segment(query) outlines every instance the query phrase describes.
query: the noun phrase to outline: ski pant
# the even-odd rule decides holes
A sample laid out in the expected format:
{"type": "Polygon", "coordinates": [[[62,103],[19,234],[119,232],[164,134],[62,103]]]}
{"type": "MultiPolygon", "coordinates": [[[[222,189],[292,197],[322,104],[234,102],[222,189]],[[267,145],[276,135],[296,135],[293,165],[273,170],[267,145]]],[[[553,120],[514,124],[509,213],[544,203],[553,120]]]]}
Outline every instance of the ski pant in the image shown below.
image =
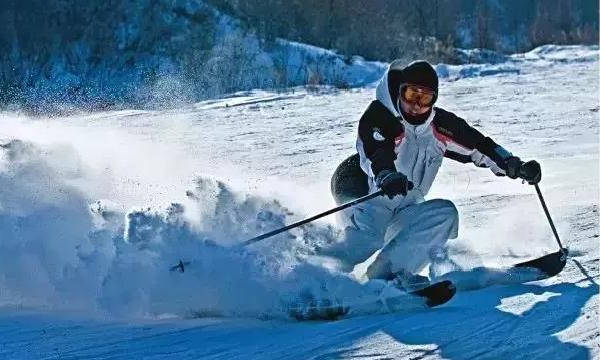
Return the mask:
{"type": "Polygon", "coordinates": [[[377,278],[388,279],[399,273],[415,274],[421,271],[436,255],[445,245],[448,239],[456,238],[458,234],[458,212],[452,201],[440,199],[430,200],[401,207],[389,207],[393,203],[386,198],[380,197],[347,209],[339,214],[338,219],[344,228],[344,241],[339,244],[332,255],[340,258],[342,262],[350,266],[363,262],[378,250],[381,250],[367,270],[367,276],[371,279],[377,278]]]}

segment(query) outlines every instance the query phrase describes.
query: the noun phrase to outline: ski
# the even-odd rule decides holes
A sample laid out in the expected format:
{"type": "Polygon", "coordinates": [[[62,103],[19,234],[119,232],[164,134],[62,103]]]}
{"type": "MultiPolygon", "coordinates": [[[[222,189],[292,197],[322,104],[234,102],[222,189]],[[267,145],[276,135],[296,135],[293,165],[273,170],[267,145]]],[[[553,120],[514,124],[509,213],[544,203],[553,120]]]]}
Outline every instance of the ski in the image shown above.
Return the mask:
{"type": "Polygon", "coordinates": [[[438,306],[447,302],[454,296],[456,292],[456,288],[451,281],[446,280],[444,281],[438,282],[422,289],[410,293],[413,295],[422,297],[424,299],[427,306],[430,307],[438,306]]]}
{"type": "Polygon", "coordinates": [[[377,295],[364,298],[351,303],[345,302],[333,302],[329,300],[323,300],[319,302],[313,301],[303,306],[296,304],[287,308],[290,317],[299,321],[312,320],[337,320],[344,317],[381,313],[393,313],[405,311],[411,311],[438,306],[447,302],[456,294],[456,288],[451,281],[445,280],[433,284],[419,290],[407,293],[400,290],[392,286],[384,287],[377,295]]]}
{"type": "Polygon", "coordinates": [[[459,270],[450,272],[443,275],[438,279],[444,279],[451,280],[459,291],[475,290],[496,285],[503,285],[520,284],[547,279],[558,275],[564,268],[566,264],[567,250],[565,249],[560,251],[527,261],[518,263],[514,265],[504,268],[478,267],[467,270],[459,270]]]}
{"type": "Polygon", "coordinates": [[[518,268],[531,268],[536,269],[541,272],[542,278],[547,278],[555,276],[563,270],[565,266],[568,253],[568,249],[562,249],[557,252],[553,253],[528,261],[519,263],[514,265],[513,267],[518,268]]]}

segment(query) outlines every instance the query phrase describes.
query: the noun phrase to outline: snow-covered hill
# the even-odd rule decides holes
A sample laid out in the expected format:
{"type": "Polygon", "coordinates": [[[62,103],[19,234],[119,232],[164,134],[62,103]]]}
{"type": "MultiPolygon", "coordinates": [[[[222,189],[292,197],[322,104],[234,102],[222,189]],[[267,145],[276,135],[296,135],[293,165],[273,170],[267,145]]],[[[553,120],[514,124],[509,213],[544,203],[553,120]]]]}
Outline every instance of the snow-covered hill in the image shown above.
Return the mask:
{"type": "MultiPolygon", "coordinates": [[[[458,114],[522,158],[540,160],[544,173],[541,187],[561,235],[571,254],[565,270],[555,279],[521,285],[499,286],[458,293],[450,303],[429,311],[361,316],[328,323],[299,323],[285,318],[284,303],[305,294],[348,302],[367,291],[361,285],[311,256],[314,245],[338,236],[331,218],[261,242],[243,251],[229,248],[243,240],[331,207],[328,178],[338,163],[352,152],[358,118],[375,94],[371,87],[342,91],[327,89],[318,94],[301,90],[284,94],[255,91],[172,110],[155,111],[133,110],[94,113],[60,118],[29,118],[14,112],[0,115],[0,359],[153,358],[201,359],[264,358],[397,358],[448,359],[479,358],[597,358],[600,354],[598,323],[599,240],[598,47],[547,47],[492,65],[446,67],[448,74],[442,78],[439,105],[458,114]],[[179,259],[191,262],[184,273],[168,271],[179,259]]],[[[451,198],[457,205],[462,220],[459,238],[450,242],[450,255],[466,271],[479,265],[510,264],[556,250],[556,245],[532,188],[474,167],[446,161],[429,197],[451,198]]]]}

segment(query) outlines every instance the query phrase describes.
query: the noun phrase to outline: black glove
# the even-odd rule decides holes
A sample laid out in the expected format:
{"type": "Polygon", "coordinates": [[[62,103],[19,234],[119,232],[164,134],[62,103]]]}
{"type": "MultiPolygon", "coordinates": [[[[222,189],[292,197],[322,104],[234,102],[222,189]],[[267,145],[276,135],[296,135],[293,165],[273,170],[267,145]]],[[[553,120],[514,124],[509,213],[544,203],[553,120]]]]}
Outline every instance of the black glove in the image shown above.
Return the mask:
{"type": "Polygon", "coordinates": [[[539,183],[541,180],[541,167],[538,162],[534,160],[530,160],[530,161],[523,163],[520,168],[519,173],[519,177],[527,181],[531,185],[539,183]]]}
{"type": "Polygon", "coordinates": [[[541,180],[541,169],[540,165],[537,161],[533,160],[526,162],[521,161],[520,158],[512,156],[506,160],[506,172],[509,177],[513,179],[520,178],[526,180],[530,184],[538,184],[541,180]]]}
{"type": "Polygon", "coordinates": [[[523,163],[520,159],[519,157],[511,156],[506,161],[506,175],[512,179],[516,179],[519,177],[520,169],[520,168],[523,163]]]}
{"type": "Polygon", "coordinates": [[[376,176],[376,182],[377,186],[383,190],[384,192],[390,199],[397,195],[401,194],[405,196],[407,192],[413,189],[413,183],[407,179],[407,177],[402,173],[389,170],[383,170],[376,176]]]}

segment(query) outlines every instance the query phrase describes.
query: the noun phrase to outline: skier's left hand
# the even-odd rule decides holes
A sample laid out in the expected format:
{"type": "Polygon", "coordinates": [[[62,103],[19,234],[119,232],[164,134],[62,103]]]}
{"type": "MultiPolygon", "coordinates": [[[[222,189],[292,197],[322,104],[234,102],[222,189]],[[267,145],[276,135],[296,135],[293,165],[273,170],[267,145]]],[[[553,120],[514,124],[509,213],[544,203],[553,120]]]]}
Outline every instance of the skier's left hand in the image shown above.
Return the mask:
{"type": "Polygon", "coordinates": [[[522,164],[519,170],[519,177],[527,181],[531,185],[539,183],[541,180],[541,167],[538,162],[534,160],[529,161],[522,164]]]}
{"type": "Polygon", "coordinates": [[[506,164],[506,171],[508,176],[513,179],[520,178],[526,180],[530,184],[538,184],[541,180],[541,166],[537,161],[533,160],[526,162],[521,161],[520,158],[514,156],[507,159],[506,164]]]}

